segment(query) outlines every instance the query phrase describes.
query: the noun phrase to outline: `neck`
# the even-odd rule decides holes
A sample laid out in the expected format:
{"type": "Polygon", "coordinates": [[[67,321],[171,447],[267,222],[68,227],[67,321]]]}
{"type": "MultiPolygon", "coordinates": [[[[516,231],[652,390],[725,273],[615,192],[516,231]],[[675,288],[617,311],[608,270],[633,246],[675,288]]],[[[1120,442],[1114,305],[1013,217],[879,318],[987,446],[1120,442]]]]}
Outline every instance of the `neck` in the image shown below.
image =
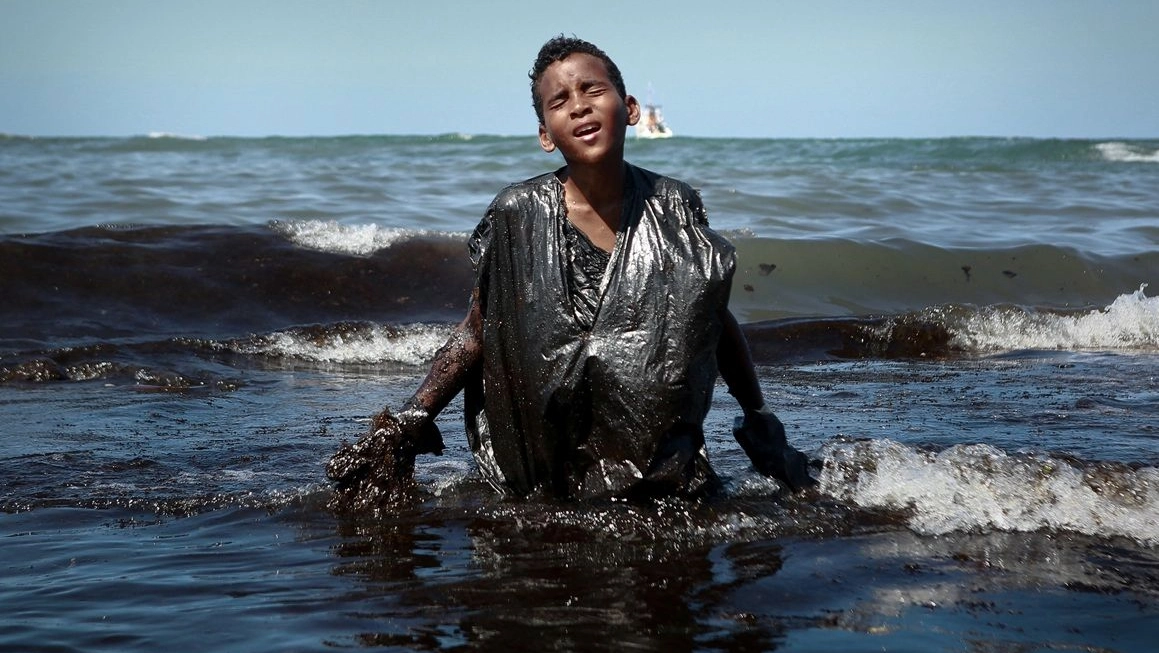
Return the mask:
{"type": "Polygon", "coordinates": [[[626,174],[626,164],[621,160],[617,160],[612,163],[598,166],[569,164],[565,170],[564,184],[569,191],[583,198],[589,206],[599,207],[620,202],[622,198],[626,174]]]}

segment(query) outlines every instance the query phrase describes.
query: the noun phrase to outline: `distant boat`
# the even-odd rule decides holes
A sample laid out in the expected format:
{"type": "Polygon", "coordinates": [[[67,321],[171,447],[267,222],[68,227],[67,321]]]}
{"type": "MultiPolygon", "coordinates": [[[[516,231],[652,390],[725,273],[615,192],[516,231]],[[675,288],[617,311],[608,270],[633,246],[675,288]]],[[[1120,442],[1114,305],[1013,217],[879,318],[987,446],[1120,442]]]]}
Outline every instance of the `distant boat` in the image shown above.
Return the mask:
{"type": "Polygon", "coordinates": [[[665,122],[659,105],[649,103],[644,105],[641,117],[639,121],[635,126],[636,137],[641,138],[653,139],[662,138],[669,138],[674,135],[672,131],[665,122]]]}

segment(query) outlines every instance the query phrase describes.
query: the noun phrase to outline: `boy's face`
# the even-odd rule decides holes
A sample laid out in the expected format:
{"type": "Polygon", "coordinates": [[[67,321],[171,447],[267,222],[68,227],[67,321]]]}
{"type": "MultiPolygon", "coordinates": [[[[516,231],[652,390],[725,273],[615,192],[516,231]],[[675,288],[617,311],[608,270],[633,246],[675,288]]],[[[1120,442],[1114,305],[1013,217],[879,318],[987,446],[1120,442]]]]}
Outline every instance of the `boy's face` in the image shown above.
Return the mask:
{"type": "Polygon", "coordinates": [[[540,144],[547,153],[559,149],[567,163],[600,163],[610,156],[623,157],[623,148],[627,126],[636,124],[640,116],[640,107],[634,96],[621,97],[610,79],[604,61],[585,53],[574,53],[548,67],[538,82],[538,90],[543,103],[543,123],[539,127],[540,144]]]}

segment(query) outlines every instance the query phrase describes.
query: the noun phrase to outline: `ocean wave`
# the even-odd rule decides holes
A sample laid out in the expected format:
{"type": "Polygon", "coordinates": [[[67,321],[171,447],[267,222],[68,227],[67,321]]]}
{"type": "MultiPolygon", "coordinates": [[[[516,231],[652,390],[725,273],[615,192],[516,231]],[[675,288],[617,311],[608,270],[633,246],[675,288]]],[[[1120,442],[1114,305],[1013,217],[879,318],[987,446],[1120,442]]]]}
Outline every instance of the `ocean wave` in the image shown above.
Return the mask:
{"type": "Polygon", "coordinates": [[[299,222],[306,246],[292,242],[286,234],[264,227],[188,226],[184,227],[90,228],[30,236],[0,237],[0,287],[10,310],[0,314],[0,339],[52,340],[57,343],[98,338],[208,337],[222,339],[242,333],[266,333],[295,325],[360,320],[393,323],[458,320],[464,311],[472,274],[461,240],[405,234],[405,247],[393,246],[360,255],[332,251],[382,245],[393,234],[369,228],[367,240],[328,226],[311,227],[299,222]]]}
{"type": "Polygon", "coordinates": [[[146,136],[147,138],[156,140],[159,139],[167,139],[183,141],[207,141],[208,137],[197,135],[183,134],[160,131],[151,131],[146,136]]]}
{"type": "MultiPolygon", "coordinates": [[[[0,285],[8,310],[0,314],[0,337],[8,351],[29,349],[27,343],[43,343],[49,349],[111,341],[153,341],[169,337],[228,341],[244,334],[290,333],[303,325],[328,325],[340,333],[350,323],[393,325],[458,323],[465,311],[474,274],[465,252],[466,233],[389,228],[374,224],[349,225],[319,219],[240,227],[215,225],[94,227],[43,234],[0,236],[0,285]]],[[[979,250],[952,250],[909,241],[857,242],[841,239],[802,241],[741,236],[730,308],[747,330],[760,362],[840,358],[946,357],[1028,349],[1155,350],[1159,345],[1159,300],[1143,293],[1159,267],[1159,252],[1104,257],[1047,245],[979,250]]],[[[358,360],[374,353],[342,352],[338,338],[327,353],[299,349],[295,356],[358,360]]]]}
{"type": "MultiPolygon", "coordinates": [[[[298,246],[323,252],[361,256],[367,256],[411,238],[438,236],[439,232],[424,230],[385,227],[375,224],[342,224],[335,221],[307,220],[282,221],[274,219],[269,225],[272,230],[284,236],[298,246]]],[[[445,237],[455,238],[448,233],[445,237]]]]}
{"type": "Polygon", "coordinates": [[[1159,149],[1148,147],[1137,143],[1117,142],[1096,143],[1095,148],[1105,160],[1114,162],[1151,163],[1159,163],[1159,149]]]}
{"type": "Polygon", "coordinates": [[[961,444],[939,451],[927,451],[887,439],[858,441],[838,440],[824,445],[821,456],[825,463],[820,479],[820,492],[867,509],[880,509],[903,512],[910,527],[920,534],[939,535],[951,532],[1063,530],[1104,537],[1125,537],[1150,545],[1159,544],[1159,469],[1079,460],[1048,454],[1011,454],[985,444],[961,444]]]}
{"type": "Polygon", "coordinates": [[[802,240],[755,238],[737,240],[738,266],[730,305],[743,322],[788,317],[900,314],[931,306],[954,305],[982,306],[1008,304],[1065,310],[1104,305],[1126,289],[1154,281],[1159,272],[1159,253],[1149,250],[1110,256],[1063,246],[1045,244],[975,248],[944,248],[910,240],[871,241],[861,242],[838,238],[802,240]]]}
{"type": "Polygon", "coordinates": [[[409,324],[395,325],[366,322],[344,322],[334,324],[293,327],[268,333],[221,340],[183,337],[135,342],[100,342],[57,348],[0,353],[0,384],[35,384],[59,382],[99,382],[151,392],[232,391],[245,384],[240,375],[231,373],[229,369],[252,367],[256,361],[262,366],[322,365],[327,366],[425,366],[449,337],[453,327],[448,324],[409,324]]]}
{"type": "Polygon", "coordinates": [[[973,351],[986,352],[1036,349],[1041,350],[1152,350],[1159,349],[1159,297],[1147,297],[1144,293],[1145,283],[1136,292],[1120,295],[1107,307],[1077,314],[1065,315],[1030,310],[1020,307],[989,307],[973,312],[963,320],[955,338],[962,347],[973,351]]]}
{"type": "Polygon", "coordinates": [[[1159,351],[1159,298],[1144,295],[1145,284],[1136,291],[1119,295],[1106,307],[1070,313],[1012,305],[944,305],[883,317],[798,318],[767,321],[744,325],[755,361],[764,364],[840,359],[932,359],[990,355],[1027,350],[1149,352],[1159,351]]]}
{"type": "Polygon", "coordinates": [[[333,325],[295,328],[227,343],[222,346],[236,353],[284,359],[292,359],[324,363],[354,364],[361,363],[392,363],[417,366],[425,364],[450,335],[451,327],[444,325],[408,325],[396,327],[372,324],[341,324],[333,325]]]}

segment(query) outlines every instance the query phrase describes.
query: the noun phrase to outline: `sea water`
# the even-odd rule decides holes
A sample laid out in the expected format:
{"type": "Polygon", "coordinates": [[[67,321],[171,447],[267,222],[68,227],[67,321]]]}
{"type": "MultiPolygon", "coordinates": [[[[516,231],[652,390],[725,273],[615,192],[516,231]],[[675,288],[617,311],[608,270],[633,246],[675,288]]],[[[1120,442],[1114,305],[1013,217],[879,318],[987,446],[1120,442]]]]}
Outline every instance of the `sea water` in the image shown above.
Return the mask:
{"type": "Polygon", "coordinates": [[[727,484],[724,495],[704,502],[564,503],[500,497],[475,474],[456,401],[438,418],[449,450],[419,460],[420,501],[379,522],[338,517],[328,511],[324,462],[342,442],[362,435],[373,411],[405,402],[465,307],[472,280],[465,239],[502,186],[560,166],[529,137],[187,138],[156,134],[133,138],[0,138],[0,430],[0,649],[26,651],[304,651],[343,648],[525,650],[1059,650],[1150,651],[1159,614],[1159,141],[997,139],[737,140],[681,138],[627,143],[629,160],[700,188],[713,226],[736,244],[739,258],[731,305],[747,332],[767,399],[788,427],[790,440],[822,462],[818,491],[794,496],[753,472],[729,433],[738,406],[720,386],[706,425],[710,459],[727,484]]]}

